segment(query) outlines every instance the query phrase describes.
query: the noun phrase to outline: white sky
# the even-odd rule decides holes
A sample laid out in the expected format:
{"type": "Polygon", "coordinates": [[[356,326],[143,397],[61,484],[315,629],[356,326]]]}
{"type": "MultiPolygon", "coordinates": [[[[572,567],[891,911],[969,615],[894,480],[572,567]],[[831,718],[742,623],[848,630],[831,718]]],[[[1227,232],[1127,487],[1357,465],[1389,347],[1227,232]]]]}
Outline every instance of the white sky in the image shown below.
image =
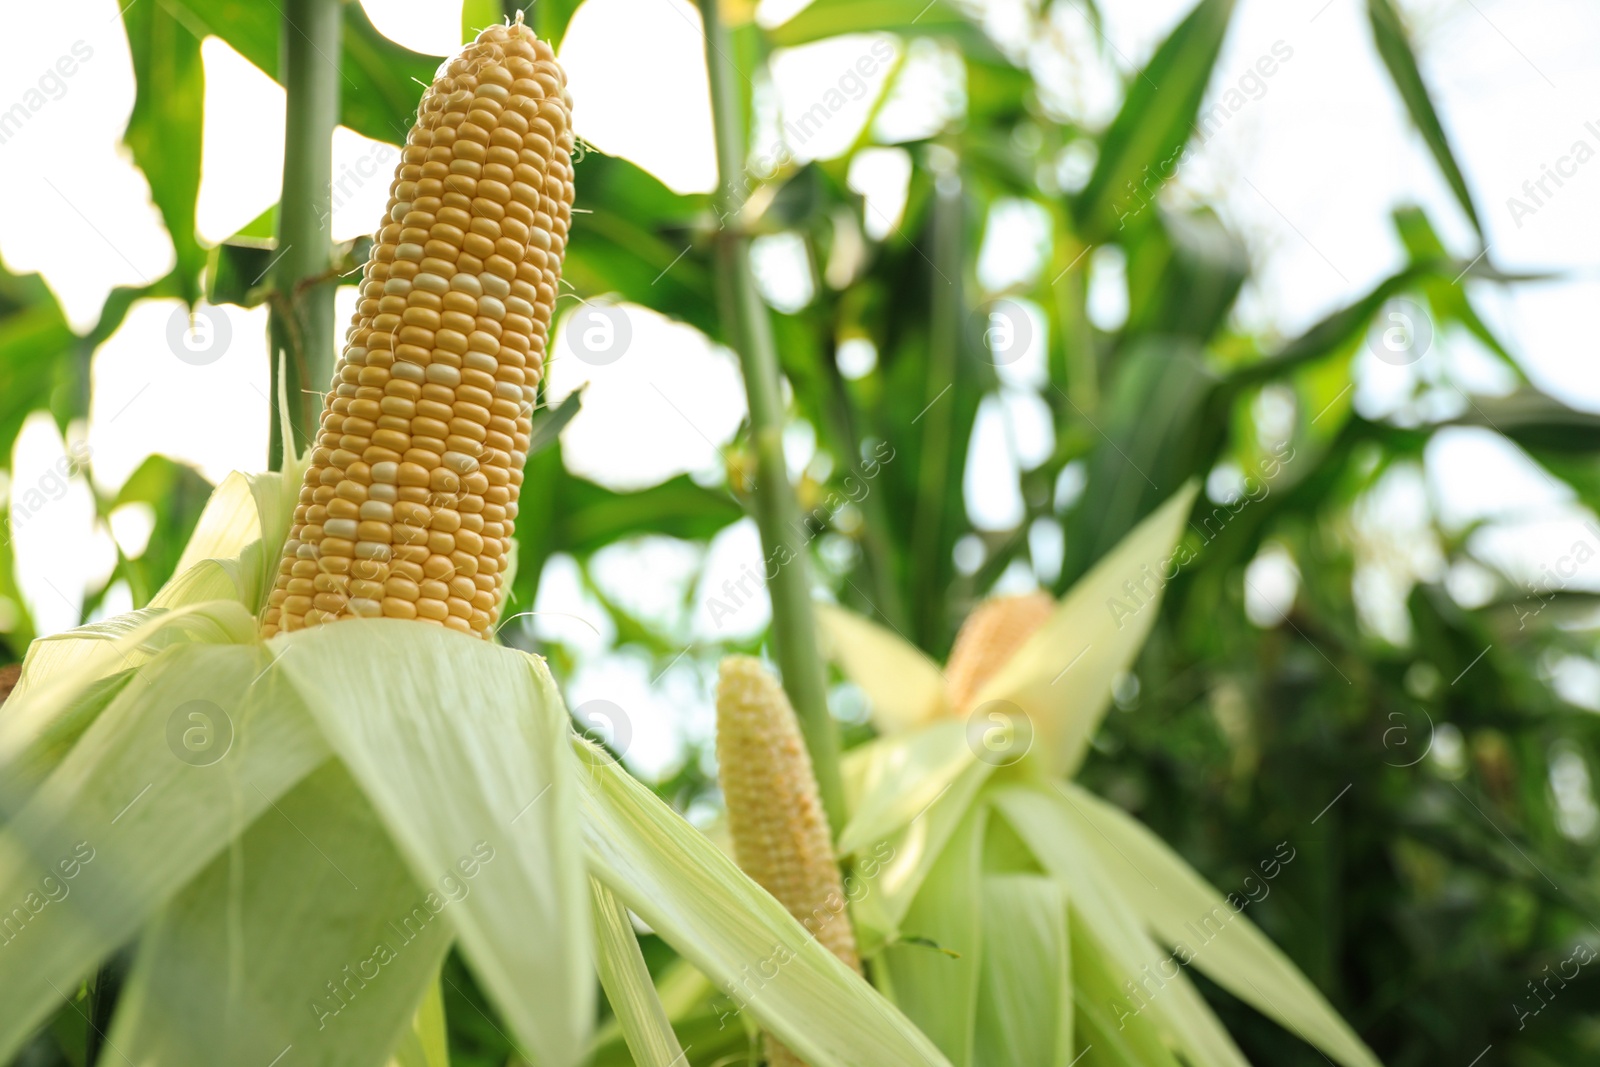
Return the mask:
{"type": "MultiPolygon", "coordinates": [[[[1357,0],[1241,0],[1212,94],[1231,88],[1276,45],[1293,53],[1180,174],[1180,185],[1219,204],[1260,267],[1240,313],[1246,324],[1291,335],[1366,289],[1401,262],[1388,211],[1399,202],[1424,203],[1455,252],[1476,252],[1464,220],[1390,88],[1357,0]]],[[[1600,292],[1593,254],[1600,231],[1600,157],[1584,165],[1535,213],[1516,221],[1506,203],[1581,139],[1600,151],[1600,14],[1589,0],[1407,0],[1428,77],[1484,219],[1494,261],[1504,269],[1562,269],[1570,278],[1508,294],[1482,285],[1479,303],[1540,386],[1574,405],[1600,411],[1592,317],[1600,292]]],[[[113,0],[13,6],[0,46],[0,110],[19,100],[62,55],[92,53],[0,154],[0,256],[12,272],[41,271],[78,330],[90,328],[110,288],[154,280],[171,267],[172,251],[143,179],[117,146],[134,98],[131,65],[113,0]]],[[[207,478],[264,465],[266,367],[263,313],[224,308],[233,338],[225,354],[201,367],[175,360],[166,342],[172,304],[140,305],[96,357],[88,437],[101,487],[114,488],[152,450],[194,463],[207,478]]],[[[563,42],[579,134],[602,151],[630,157],[678,190],[709,190],[716,180],[698,15],[686,0],[588,0],[563,42]]],[[[636,309],[630,354],[605,369],[557,358],[551,379],[560,394],[592,378],[583,415],[565,432],[568,463],[576,471],[617,488],[639,487],[687,470],[711,477],[744,409],[735,361],[689,329],[636,309]]],[[[225,237],[276,201],[281,163],[283,92],[218,40],[204,43],[207,107],[199,228],[208,241],[225,237]]],[[[1508,570],[1537,576],[1540,561],[1578,531],[1571,505],[1493,435],[1462,433],[1429,450],[1425,489],[1452,523],[1499,512],[1521,532],[1492,546],[1508,570]]],[[[972,518],[987,529],[1008,526],[1019,514],[1012,473],[1049,449],[1049,426],[1031,389],[1037,351],[1006,371],[1006,390],[985,403],[967,483],[972,518]]],[[[71,625],[84,584],[105,573],[75,491],[37,516],[16,543],[20,572],[53,576],[54,591],[29,578],[24,595],[46,631],[71,625]]],[[[1107,7],[1108,66],[1084,50],[1071,64],[1040,62],[1055,98],[1103,121],[1116,69],[1143,62],[1191,0],[1112,0],[1107,7]]],[[[758,86],[759,137],[776,138],[780,113],[806,109],[874,44],[863,36],[777,55],[773,82],[758,86]]],[[[913,48],[903,85],[878,134],[908,136],[959,101],[959,87],[945,82],[949,56],[913,48]]],[[[1417,372],[1435,381],[1447,366],[1458,380],[1493,380],[1472,343],[1448,336],[1421,367],[1401,370],[1364,358],[1357,404],[1381,412],[1417,372]]],[[[438,55],[455,47],[460,5],[443,0],[363,0],[378,28],[409,47],[438,55]]],[[[343,186],[334,220],[341,239],[369,231],[385,200],[390,150],[342,129],[335,140],[335,176],[346,175],[364,154],[384,160],[377,178],[343,186]]],[[[981,277],[998,287],[1027,274],[1037,251],[1024,206],[997,214],[981,277]]],[[[903,204],[904,153],[885,148],[853,167],[851,181],[870,191],[868,232],[884,233],[903,204]]],[[[64,446],[49,425],[30,426],[13,457],[12,499],[45,476],[64,446]]],[[[837,153],[855,139],[866,105],[852,100],[801,152],[837,153]]],[[[763,288],[777,300],[794,299],[792,242],[763,248],[763,288]]],[[[733,576],[759,553],[753,537],[719,538],[712,568],[733,576]]],[[[1118,263],[1097,257],[1096,314],[1120,315],[1118,263]]],[[[988,22],[1000,34],[1018,25],[1015,0],[992,0],[988,22]]],[[[762,18],[773,20],[798,0],[766,0],[762,18]]],[[[714,639],[703,617],[684,633],[714,639]]],[[[1600,589],[1600,562],[1579,580],[1600,589]]]]}

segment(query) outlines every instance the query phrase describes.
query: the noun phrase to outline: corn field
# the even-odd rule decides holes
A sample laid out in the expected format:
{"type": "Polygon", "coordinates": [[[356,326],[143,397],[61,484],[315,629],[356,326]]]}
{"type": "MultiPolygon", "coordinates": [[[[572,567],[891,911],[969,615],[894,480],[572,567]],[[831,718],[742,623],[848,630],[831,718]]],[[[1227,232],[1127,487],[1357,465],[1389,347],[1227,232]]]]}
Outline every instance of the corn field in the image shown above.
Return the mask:
{"type": "Polygon", "coordinates": [[[1565,1],[767,0],[137,1],[7,13],[16,43],[1,94],[0,344],[0,1063],[19,1067],[580,1067],[1245,1067],[1250,1064],[1530,1067],[1600,1063],[1600,615],[1600,398],[1592,365],[1594,73],[1600,18],[1565,1]]]}

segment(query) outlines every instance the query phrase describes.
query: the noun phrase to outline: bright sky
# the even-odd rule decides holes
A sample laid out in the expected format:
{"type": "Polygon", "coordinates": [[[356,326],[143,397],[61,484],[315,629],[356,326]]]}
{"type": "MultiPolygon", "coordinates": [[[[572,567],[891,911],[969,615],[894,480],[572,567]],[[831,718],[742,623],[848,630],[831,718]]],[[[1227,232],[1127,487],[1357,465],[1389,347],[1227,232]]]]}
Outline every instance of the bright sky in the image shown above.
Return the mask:
{"type": "MultiPolygon", "coordinates": [[[[1244,323],[1290,335],[1371,286],[1401,261],[1387,217],[1396,203],[1422,202],[1456,252],[1476,252],[1465,222],[1387,83],[1358,0],[1242,0],[1211,93],[1241,88],[1245,100],[1179,177],[1179,188],[1219,203],[1261,267],[1240,311],[1244,323]],[[1256,82],[1249,73],[1262,55],[1278,56],[1274,75],[1256,82]]],[[[1530,212],[1508,206],[1583,142],[1600,153],[1600,15],[1589,0],[1407,0],[1425,70],[1483,215],[1493,260],[1504,269],[1564,271],[1564,280],[1507,293],[1479,284],[1480,303],[1539,386],[1577,406],[1600,411],[1591,316],[1600,294],[1593,253],[1600,226],[1600,156],[1580,165],[1530,212]]],[[[0,149],[0,256],[12,272],[41,271],[79,331],[91,328],[111,287],[145,283],[170,269],[172,250],[140,174],[117,148],[134,96],[129,56],[113,0],[17,6],[0,41],[0,109],[21,98],[62,55],[77,57],[76,73],[51,87],[49,103],[0,149]]],[[[191,462],[209,479],[265,464],[265,315],[232,307],[213,311],[231,340],[209,361],[174,359],[172,303],[141,304],[94,359],[92,417],[70,435],[87,440],[102,489],[113,489],[152,451],[191,462]]],[[[636,488],[685,471],[711,478],[744,410],[736,363],[691,329],[632,308],[630,351],[606,368],[558,358],[550,375],[559,395],[589,380],[584,411],[564,435],[570,468],[614,488],[636,488]]],[[[711,189],[715,172],[698,15],[686,0],[588,0],[563,43],[579,134],[602,151],[629,157],[680,191],[711,189]]],[[[1480,538],[1484,554],[1531,582],[1584,531],[1566,495],[1494,435],[1460,430],[1430,448],[1424,477],[1385,488],[1393,510],[1374,513],[1365,534],[1385,563],[1367,583],[1373,622],[1381,633],[1411,578],[1429,574],[1429,557],[1394,547],[1411,527],[1402,512],[1426,493],[1451,524],[1501,516],[1480,538]]],[[[223,239],[276,201],[282,163],[283,91],[218,40],[204,43],[207,103],[199,228],[208,241],[223,239]]],[[[1191,0],[1111,0],[1106,10],[1109,63],[1096,55],[1083,23],[1063,15],[1056,44],[1019,36],[1018,0],[991,0],[987,18],[996,35],[1031,53],[1053,105],[1095,122],[1107,119],[1119,71],[1144,61],[1191,0]]],[[[1042,320],[1032,349],[1005,371],[1002,391],[984,401],[966,481],[970,514],[982,528],[1008,528],[1022,512],[1013,474],[1050,451],[1049,414],[1037,396],[1042,320]]],[[[84,587],[103,580],[110,540],[94,529],[81,484],[33,517],[15,538],[24,596],[44,633],[74,624],[84,587]]],[[[758,143],[775,143],[782,113],[802,110],[861,56],[893,54],[889,41],[859,36],[779,54],[758,99],[758,143]]],[[[597,642],[572,687],[595,699],[613,682],[650,722],[665,714],[676,726],[651,733],[649,768],[668,768],[676,744],[704,729],[704,710],[673,716],[689,683],[634,684],[643,669],[597,642]]],[[[961,99],[948,54],[914,47],[875,134],[892,142],[934,129],[961,99]]],[[[1470,340],[1444,335],[1436,355],[1409,369],[1363,358],[1355,403],[1369,415],[1389,411],[1417,372],[1495,390],[1506,385],[1470,340]]],[[[335,208],[336,237],[368,233],[382,208],[393,149],[341,129],[335,140],[335,175],[348,177],[364,155],[379,161],[378,178],[345,182],[335,208]]],[[[443,0],[364,0],[377,27],[410,48],[439,55],[456,47],[460,5],[443,0]]],[[[991,218],[979,278],[996,290],[1039,269],[1035,211],[1006,203],[991,218]]],[[[689,598],[696,568],[658,544],[643,569],[625,551],[596,577],[611,592],[652,588],[655,599],[689,598]]],[[[904,205],[905,152],[886,147],[859,158],[851,180],[868,195],[867,232],[883,233],[904,205]]],[[[575,575],[556,562],[546,583],[535,625],[547,638],[583,643],[555,613],[595,615],[575,575]]],[[[29,425],[15,451],[11,495],[47,482],[65,446],[46,419],[29,425]]],[[[777,239],[756,250],[764,291],[777,307],[809,299],[809,281],[795,269],[795,242],[777,239]]],[[[702,585],[712,591],[760,554],[752,531],[742,523],[713,544],[702,585]]],[[[878,78],[799,151],[830,156],[854,141],[878,78]]],[[[1095,255],[1094,314],[1112,325],[1127,307],[1118,259],[1095,255]]],[[[685,642],[719,637],[701,610],[680,621],[685,642]]],[[[1265,558],[1257,576],[1281,592],[1294,574],[1265,558]]],[[[766,1],[761,17],[770,22],[804,0],[766,1]]],[[[753,631],[765,622],[764,602],[732,621],[753,631]]],[[[1600,560],[1578,580],[1600,589],[1600,560]]],[[[341,290],[341,326],[353,301],[341,290]]]]}

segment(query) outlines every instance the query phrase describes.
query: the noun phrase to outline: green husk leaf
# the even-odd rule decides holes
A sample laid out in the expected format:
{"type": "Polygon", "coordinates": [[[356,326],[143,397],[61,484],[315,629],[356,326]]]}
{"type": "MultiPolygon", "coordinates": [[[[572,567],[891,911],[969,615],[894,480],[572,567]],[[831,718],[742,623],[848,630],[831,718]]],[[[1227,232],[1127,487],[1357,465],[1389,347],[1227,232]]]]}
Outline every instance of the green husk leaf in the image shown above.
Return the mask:
{"type": "Polygon", "coordinates": [[[1074,912],[1070,915],[1069,932],[1073,944],[1072,979],[1078,1029],[1077,1039],[1083,1046],[1081,1063],[1094,1067],[1179,1067],[1178,1062],[1147,1015],[1132,1009],[1105,959],[1105,951],[1082,916],[1074,912]]]}
{"type": "Polygon", "coordinates": [[[1032,751],[1050,773],[1070,775],[1079,765],[1110,701],[1114,679],[1133,664],[1157,615],[1161,588],[1185,557],[1174,553],[1198,488],[1192,480],[1137,526],[1068,591],[1051,617],[982,688],[973,701],[978,708],[992,701],[1006,701],[1020,709],[1036,733],[1032,751]],[[1143,590],[1143,604],[1131,600],[1123,587],[1128,581],[1143,590]]]}
{"type": "Polygon", "coordinates": [[[1072,954],[1068,931],[1068,906],[1066,890],[1060,882],[1039,874],[986,874],[982,880],[982,953],[975,1046],[975,1061],[988,1067],[1066,1067],[1073,1057],[1073,1013],[1072,954]]]}
{"type": "Polygon", "coordinates": [[[1135,1003],[1122,996],[1123,1011],[1148,1016],[1170,1049],[1182,1054],[1196,1067],[1248,1067],[1248,1062],[1184,973],[1177,954],[1164,952],[1152,941],[1115,886],[1107,878],[1095,854],[1083,841],[1068,813],[1068,802],[1061,793],[1040,787],[1007,786],[990,793],[994,803],[1047,872],[1067,884],[1070,908],[1096,936],[1119,989],[1127,982],[1145,983],[1146,994],[1135,1003]]]}
{"type": "MultiPolygon", "coordinates": [[[[440,886],[418,887],[373,811],[343,766],[331,759],[263,813],[242,837],[169,904],[145,934],[109,1042],[136,1062],[198,1067],[263,1060],[292,1049],[295,1064],[341,1067],[382,1067],[403,1034],[409,1032],[418,1002],[437,974],[452,932],[429,905],[456,906],[440,886]]],[[[474,880],[461,876],[450,884],[470,894],[474,880]]]]}
{"type": "Polygon", "coordinates": [[[941,670],[921,650],[887,629],[835,605],[817,603],[815,609],[826,653],[839,664],[847,677],[866,692],[875,724],[882,733],[901,732],[933,722],[948,712],[947,686],[941,670]]]}
{"type": "Polygon", "coordinates": [[[562,1067],[582,1060],[594,1012],[588,901],[572,786],[565,708],[542,660],[445,630],[401,620],[360,619],[280,636],[268,643],[325,734],[382,819],[418,883],[431,886],[488,852],[469,894],[447,910],[469,962],[520,1041],[540,1067],[562,1067]]]}
{"type": "Polygon", "coordinates": [[[965,773],[979,765],[966,743],[964,723],[950,719],[922,730],[881,739],[855,749],[846,758],[845,776],[859,793],[848,823],[840,835],[838,848],[841,855],[850,855],[899,830],[935,801],[965,773]]]}
{"type": "Polygon", "coordinates": [[[126,942],[150,915],[188,882],[275,799],[327,758],[329,752],[296,699],[267,668],[269,660],[261,647],[188,645],[168,650],[138,672],[0,835],[0,900],[14,909],[4,914],[6,966],[0,972],[0,1062],[7,1062],[31,1032],[110,952],[126,942]],[[212,743],[220,745],[231,723],[231,742],[224,755],[205,765],[215,752],[185,747],[182,733],[197,711],[210,716],[212,743]]]}
{"type": "Polygon", "coordinates": [[[597,967],[602,986],[637,1067],[673,1067],[684,1059],[684,1054],[652,981],[626,910],[614,894],[601,883],[591,878],[592,903],[596,933],[597,967]]]}
{"type": "Polygon", "coordinates": [[[1195,923],[1201,923],[1210,940],[1198,946],[1192,964],[1220,985],[1348,1067],[1378,1067],[1378,1061],[1320,993],[1268,938],[1146,827],[1121,810],[1078,787],[1066,783],[1061,787],[1071,802],[1066,812],[1081,827],[1080,839],[1098,854],[1099,862],[1116,889],[1162,941],[1171,946],[1196,942],[1195,923]],[[1219,922],[1213,933],[1211,921],[1219,922]]]}
{"type": "Polygon", "coordinates": [[[905,940],[887,946],[879,957],[896,1004],[934,1041],[956,1067],[988,1062],[973,1059],[983,934],[981,879],[983,828],[989,814],[986,806],[968,810],[953,838],[934,863],[904,918],[905,940]]]}
{"type": "Polygon", "coordinates": [[[413,1017],[411,1027],[403,1034],[389,1067],[450,1067],[447,1027],[440,982],[436,979],[429,986],[413,1017]]]}
{"type": "Polygon", "coordinates": [[[875,1067],[948,1063],[935,1046],[883,997],[824,948],[768,894],[747,877],[709,841],[594,745],[577,738],[572,742],[588,772],[581,774],[584,831],[591,872],[676,950],[811,1067],[875,1067]]]}

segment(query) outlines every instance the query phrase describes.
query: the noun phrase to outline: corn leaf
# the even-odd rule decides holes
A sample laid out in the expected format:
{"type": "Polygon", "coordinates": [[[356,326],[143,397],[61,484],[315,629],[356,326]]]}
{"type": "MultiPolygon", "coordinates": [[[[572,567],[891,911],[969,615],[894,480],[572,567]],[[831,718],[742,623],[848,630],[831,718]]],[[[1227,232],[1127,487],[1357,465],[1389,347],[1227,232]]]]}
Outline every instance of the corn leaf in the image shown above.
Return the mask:
{"type": "Polygon", "coordinates": [[[28,649],[19,683],[5,703],[5,715],[0,717],[0,766],[7,770],[0,784],[0,803],[14,807],[54,767],[116,690],[163,649],[182,643],[241,644],[256,640],[255,621],[237,603],[223,601],[192,605],[179,610],[143,609],[37,640],[28,649]]]}
{"type": "Polygon", "coordinates": [[[1070,774],[1079,765],[1109,703],[1114,679],[1133,664],[1157,615],[1161,590],[1185,558],[1175,552],[1198,487],[1192,481],[1145,519],[1069,590],[1052,616],[981,689],[974,702],[979,707],[991,701],[1007,701],[1019,708],[1035,730],[1034,751],[1050,772],[1070,774]],[[1124,583],[1132,583],[1142,596],[1130,597],[1124,583]]]}
{"type": "Polygon", "coordinates": [[[968,810],[954,837],[938,857],[904,919],[904,939],[885,948],[879,958],[896,1003],[946,1055],[955,1067],[989,1062],[973,1059],[983,933],[981,879],[983,829],[988,816],[987,807],[968,810]]]}
{"type": "Polygon", "coordinates": [[[419,887],[344,766],[331,760],[282,797],[165,908],[142,940],[109,1042],[135,1062],[179,1067],[252,1062],[292,1051],[294,1063],[335,1067],[381,1067],[411,1024],[417,1004],[435,978],[452,933],[440,915],[459,905],[458,896],[471,895],[476,880],[459,871],[444,882],[419,887]]]}
{"type": "Polygon", "coordinates": [[[1082,1064],[1091,1067],[1180,1067],[1149,1018],[1129,1004],[1125,988],[1120,988],[1104,958],[1105,953],[1092,931],[1080,915],[1072,913],[1068,930],[1073,944],[1072,978],[1078,1040],[1082,1045],[1082,1064]]]}
{"type": "Polygon", "coordinates": [[[204,95],[204,77],[199,39],[181,24],[164,5],[128,5],[121,10],[136,82],[136,98],[123,139],[149,183],[151,197],[162,216],[175,250],[176,272],[186,301],[192,305],[200,297],[200,275],[208,257],[197,238],[195,220],[200,177],[204,95]]]}
{"type": "Polygon", "coordinates": [[[137,673],[0,835],[0,900],[9,910],[0,915],[0,933],[7,959],[0,975],[0,1062],[7,1062],[30,1032],[109,953],[126,942],[149,916],[190,880],[279,796],[329,756],[311,721],[271,671],[249,685],[269,664],[262,647],[189,645],[168,650],[137,673]],[[215,762],[204,763],[172,733],[175,721],[181,730],[196,706],[210,713],[215,744],[231,733],[231,743],[215,762]]]}
{"type": "Polygon", "coordinates": [[[445,630],[401,620],[355,620],[280,636],[269,643],[279,654],[282,668],[387,827],[418,884],[435,886],[475,859],[482,863],[469,895],[446,910],[469,962],[539,1067],[561,1067],[581,1060],[594,1012],[587,888],[584,883],[563,703],[541,660],[445,630]]]}
{"type": "Polygon", "coordinates": [[[1390,0],[1368,0],[1367,9],[1376,47],[1411,117],[1475,231],[1482,237],[1483,227],[1471,194],[1423,78],[1400,13],[1390,0]]]}
{"type": "Polygon", "coordinates": [[[637,1067],[672,1067],[682,1061],[684,1054],[651,979],[626,909],[604,885],[591,878],[592,904],[596,933],[597,967],[602,986],[637,1067]]]}
{"type": "Polygon", "coordinates": [[[402,1036],[400,1044],[390,1062],[390,1067],[450,1067],[447,1026],[440,983],[437,979],[430,983],[421,1003],[417,1008],[410,1029],[402,1036]]]}
{"type": "Polygon", "coordinates": [[[890,1067],[947,1063],[934,1045],[864,980],[832,955],[778,904],[703,836],[595,746],[576,738],[573,743],[588,771],[581,774],[584,832],[591,873],[686,959],[734,999],[737,1014],[746,1011],[812,1067],[890,1067]]]}
{"type": "Polygon", "coordinates": [[[1161,177],[1173,174],[1180,154],[1195,128],[1196,119],[1231,18],[1234,0],[1201,0],[1158,48],[1143,71],[1129,81],[1123,106],[1102,138],[1099,158],[1088,182],[1073,204],[1082,240],[1096,244],[1113,238],[1124,225],[1121,216],[1136,212],[1139,206],[1125,190],[1140,189],[1143,196],[1153,196],[1160,190],[1147,188],[1152,172],[1161,177]]]}
{"type": "Polygon", "coordinates": [[[1071,944],[1068,934],[1068,904],[1064,886],[1058,881],[1036,874],[986,874],[982,880],[982,954],[975,1040],[975,1061],[988,1067],[1067,1067],[1073,1057],[1073,998],[1071,944]]]}
{"type": "Polygon", "coordinates": [[[275,575],[282,543],[286,539],[308,455],[286,459],[286,471],[254,474],[231,473],[210,497],[168,585],[158,592],[152,603],[158,606],[174,606],[226,596],[237,599],[255,613],[262,607],[275,575]],[[232,588],[217,585],[225,578],[232,588]]]}
{"type": "Polygon", "coordinates": [[[920,649],[888,630],[836,605],[818,603],[815,607],[827,654],[839,664],[847,677],[866,692],[875,724],[882,733],[900,732],[921,726],[949,714],[947,688],[943,673],[920,649]]]}
{"type": "Polygon", "coordinates": [[[847,775],[860,791],[859,801],[853,807],[851,820],[842,831],[838,847],[841,854],[849,855],[902,827],[934,801],[976,762],[966,742],[964,723],[950,719],[924,730],[880,739],[849,753],[847,775]]]}
{"type": "Polygon", "coordinates": [[[1193,965],[1220,985],[1348,1067],[1377,1067],[1378,1061],[1307,978],[1257,928],[1146,827],[1116,807],[1075,786],[1066,783],[1061,788],[1070,801],[1066,814],[1080,826],[1080,839],[1096,852],[1102,868],[1118,891],[1165,944],[1194,946],[1193,965]],[[1207,940],[1193,945],[1202,934],[1207,940]]]}
{"type": "Polygon", "coordinates": [[[1047,872],[1066,883],[1070,908],[1096,936],[1118,989],[1132,982],[1145,992],[1135,1001],[1124,995],[1119,1010],[1148,1016],[1169,1048],[1182,1054],[1196,1067],[1248,1067],[1248,1062],[1184,973],[1177,955],[1164,952],[1151,940],[1117,888],[1106,877],[1095,853],[1084,842],[1068,815],[1068,802],[1062,794],[1039,787],[1007,786],[991,793],[994,803],[1047,872]]]}

